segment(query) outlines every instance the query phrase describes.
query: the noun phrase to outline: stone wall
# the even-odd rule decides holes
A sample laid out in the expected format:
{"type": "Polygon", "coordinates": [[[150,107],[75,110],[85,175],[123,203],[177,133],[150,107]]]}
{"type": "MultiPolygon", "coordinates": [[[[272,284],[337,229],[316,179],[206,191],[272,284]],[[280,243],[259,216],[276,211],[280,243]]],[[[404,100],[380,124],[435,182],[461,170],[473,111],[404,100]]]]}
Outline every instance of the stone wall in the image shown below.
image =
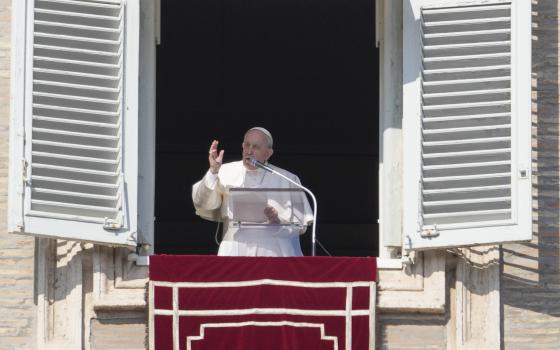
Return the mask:
{"type": "Polygon", "coordinates": [[[0,349],[29,349],[34,348],[33,332],[34,322],[34,239],[32,238],[7,234],[7,216],[8,159],[10,92],[10,70],[11,0],[0,0],[0,349]]]}
{"type": "Polygon", "coordinates": [[[529,243],[503,245],[503,259],[502,285],[503,339],[505,349],[558,349],[560,345],[560,233],[559,138],[559,101],[558,80],[559,76],[558,63],[558,17],[559,13],[558,2],[554,0],[533,0],[533,52],[532,56],[533,74],[533,169],[535,176],[533,183],[533,240],[529,243]]]}

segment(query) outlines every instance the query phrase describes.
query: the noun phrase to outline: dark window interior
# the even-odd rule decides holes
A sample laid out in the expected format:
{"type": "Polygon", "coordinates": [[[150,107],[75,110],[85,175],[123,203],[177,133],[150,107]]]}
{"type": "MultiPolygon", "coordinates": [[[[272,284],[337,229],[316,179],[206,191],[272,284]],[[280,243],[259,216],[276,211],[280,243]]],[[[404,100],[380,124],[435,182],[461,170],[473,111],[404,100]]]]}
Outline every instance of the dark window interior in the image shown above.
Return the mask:
{"type": "MultiPolygon", "coordinates": [[[[319,239],[332,255],[362,256],[378,254],[378,173],[378,51],[375,47],[374,2],[370,0],[331,1],[319,0],[186,0],[182,1],[162,1],[162,41],[157,50],[157,127],[155,252],[161,254],[215,254],[218,249],[213,237],[217,225],[195,216],[191,198],[191,185],[203,176],[208,167],[207,153],[210,142],[217,138],[228,162],[240,159],[242,137],[245,130],[253,126],[264,126],[274,135],[275,145],[271,163],[296,173],[304,184],[314,192],[319,204],[317,233],[319,239]]],[[[310,252],[310,229],[301,239],[304,255],[310,252]]],[[[317,255],[326,254],[318,246],[317,255]]]]}

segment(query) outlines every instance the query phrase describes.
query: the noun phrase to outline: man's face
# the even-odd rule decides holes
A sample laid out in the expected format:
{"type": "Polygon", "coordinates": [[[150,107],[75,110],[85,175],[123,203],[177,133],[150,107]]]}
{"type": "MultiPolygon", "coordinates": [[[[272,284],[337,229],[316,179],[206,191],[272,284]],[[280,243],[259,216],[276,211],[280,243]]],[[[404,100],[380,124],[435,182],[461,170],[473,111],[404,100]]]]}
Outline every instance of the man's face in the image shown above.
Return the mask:
{"type": "Polygon", "coordinates": [[[242,144],[242,155],[245,168],[252,170],[257,169],[248,162],[252,158],[257,160],[261,162],[266,162],[272,154],[273,152],[272,148],[269,147],[265,135],[261,132],[257,130],[251,130],[245,135],[244,140],[242,144]]]}

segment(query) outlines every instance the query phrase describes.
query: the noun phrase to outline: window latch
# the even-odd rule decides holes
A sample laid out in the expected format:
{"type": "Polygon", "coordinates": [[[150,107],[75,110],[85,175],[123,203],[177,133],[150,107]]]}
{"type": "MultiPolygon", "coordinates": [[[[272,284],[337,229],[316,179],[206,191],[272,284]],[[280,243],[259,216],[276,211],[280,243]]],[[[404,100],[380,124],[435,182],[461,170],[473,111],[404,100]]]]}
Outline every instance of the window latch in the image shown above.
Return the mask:
{"type": "Polygon", "coordinates": [[[432,225],[427,225],[423,227],[420,233],[420,236],[424,238],[430,238],[439,236],[439,232],[436,224],[432,225]]]}
{"type": "Polygon", "coordinates": [[[122,222],[119,221],[121,220],[116,220],[105,218],[104,225],[103,223],[103,228],[107,230],[118,230],[122,228],[123,226],[122,222]]]}

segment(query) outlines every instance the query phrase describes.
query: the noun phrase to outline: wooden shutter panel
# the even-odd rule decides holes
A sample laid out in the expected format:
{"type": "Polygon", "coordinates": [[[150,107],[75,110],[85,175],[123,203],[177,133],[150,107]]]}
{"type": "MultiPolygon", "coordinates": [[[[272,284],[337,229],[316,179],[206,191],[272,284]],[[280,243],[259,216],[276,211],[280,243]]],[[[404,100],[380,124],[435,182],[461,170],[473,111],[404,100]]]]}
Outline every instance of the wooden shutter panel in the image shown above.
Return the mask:
{"type": "Polygon", "coordinates": [[[36,0],[30,2],[28,17],[29,42],[26,72],[25,101],[30,103],[25,118],[25,187],[23,232],[27,233],[113,244],[136,245],[137,117],[138,1],[54,0],[36,0]]]}
{"type": "Polygon", "coordinates": [[[433,1],[411,0],[409,16],[405,16],[405,72],[409,72],[404,82],[410,86],[404,88],[405,133],[415,139],[405,147],[405,171],[412,170],[405,185],[414,198],[415,208],[409,204],[405,212],[405,234],[411,249],[442,246],[467,245],[527,239],[531,239],[530,159],[530,3],[523,1],[517,3],[478,1],[433,1]]]}

